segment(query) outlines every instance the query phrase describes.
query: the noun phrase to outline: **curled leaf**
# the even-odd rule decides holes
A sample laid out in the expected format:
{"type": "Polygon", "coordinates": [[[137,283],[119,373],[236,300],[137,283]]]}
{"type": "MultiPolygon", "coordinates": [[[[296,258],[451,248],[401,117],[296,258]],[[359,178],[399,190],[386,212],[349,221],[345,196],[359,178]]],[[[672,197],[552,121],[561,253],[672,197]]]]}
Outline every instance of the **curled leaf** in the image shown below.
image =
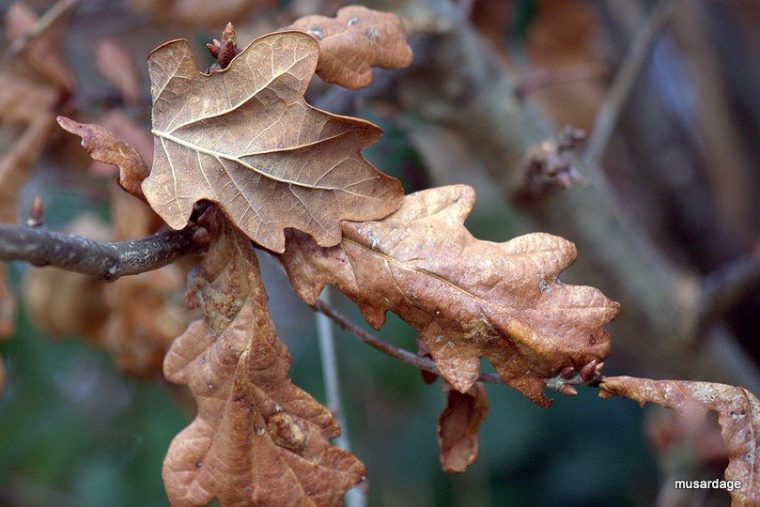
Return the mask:
{"type": "Polygon", "coordinates": [[[303,95],[314,72],[319,54],[317,41],[297,31],[266,35],[251,43],[222,71],[204,75],[197,71],[189,42],[183,40],[170,42],[156,49],[149,58],[153,100],[154,161],[150,176],[143,183],[143,191],[154,210],[172,227],[181,228],[186,224],[195,202],[204,199],[216,202],[247,236],[266,248],[279,252],[284,250],[284,228],[294,228],[310,234],[322,245],[335,245],[341,240],[340,221],[382,218],[397,209],[403,197],[401,186],[396,180],[380,173],[360,155],[361,150],[377,141],[381,134],[379,127],[362,120],[334,115],[315,109],[305,102],[303,95]]]}
{"type": "Polygon", "coordinates": [[[301,18],[287,28],[303,31],[318,40],[321,52],[316,72],[323,80],[351,89],[358,89],[368,86],[372,81],[372,67],[393,68],[404,68],[411,64],[413,55],[407,43],[407,34],[401,19],[395,14],[376,11],[360,6],[348,6],[339,10],[335,18],[314,15],[301,18]]]}
{"type": "Polygon", "coordinates": [[[760,461],[757,450],[760,443],[760,401],[746,389],[722,384],[705,382],[664,380],[659,381],[650,379],[621,376],[605,378],[599,387],[601,397],[621,396],[629,398],[643,405],[650,402],[681,412],[685,411],[697,401],[705,410],[717,412],[722,436],[728,449],[729,464],[725,471],[725,481],[741,481],[741,487],[731,490],[732,505],[760,505],[760,461]]]}
{"type": "Polygon", "coordinates": [[[365,477],[365,468],[351,453],[329,445],[329,439],[339,435],[340,429],[329,410],[292,384],[288,376],[291,359],[286,347],[279,340],[267,309],[267,298],[250,241],[224,219],[212,218],[212,242],[201,266],[193,273],[187,297],[190,303],[201,307],[204,318],[191,324],[183,335],[175,340],[165,360],[164,370],[167,380],[188,385],[197,401],[198,414],[195,420],[173,440],[164,464],[163,476],[171,504],[176,505],[205,505],[216,496],[223,505],[337,505],[345,492],[365,477]]]}
{"type": "Polygon", "coordinates": [[[132,146],[105,128],[95,124],[82,124],[63,116],[58,116],[57,121],[63,129],[82,138],[82,145],[88,152],[93,159],[99,161],[119,167],[119,183],[125,190],[140,198],[144,198],[142,193],[141,184],[149,172],[148,168],[137,150],[132,146]]]}
{"type": "Polygon", "coordinates": [[[441,463],[444,470],[449,473],[460,473],[477,460],[479,449],[479,430],[488,413],[489,404],[486,389],[479,383],[475,383],[467,393],[461,393],[451,388],[446,384],[444,388],[447,393],[447,408],[440,414],[438,422],[438,435],[441,463]]]}
{"type": "Polygon", "coordinates": [[[576,254],[573,244],[561,238],[546,234],[529,234],[504,243],[494,243],[475,239],[463,225],[475,202],[475,192],[468,186],[456,185],[427,190],[406,196],[402,208],[385,219],[371,222],[343,222],[343,241],[333,248],[321,248],[305,235],[295,232],[290,233],[286,250],[281,259],[298,294],[309,304],[314,304],[325,284],[332,283],[358,304],[368,322],[377,329],[383,325],[386,311],[391,310],[416,328],[444,378],[458,391],[466,393],[477,380],[480,357],[489,358],[504,381],[538,404],[548,406],[550,402],[543,394],[544,380],[570,367],[577,372],[603,361],[609,353],[610,339],[604,328],[617,314],[619,306],[592,287],[565,285],[558,280],[559,273],[574,261],[576,254]]]}

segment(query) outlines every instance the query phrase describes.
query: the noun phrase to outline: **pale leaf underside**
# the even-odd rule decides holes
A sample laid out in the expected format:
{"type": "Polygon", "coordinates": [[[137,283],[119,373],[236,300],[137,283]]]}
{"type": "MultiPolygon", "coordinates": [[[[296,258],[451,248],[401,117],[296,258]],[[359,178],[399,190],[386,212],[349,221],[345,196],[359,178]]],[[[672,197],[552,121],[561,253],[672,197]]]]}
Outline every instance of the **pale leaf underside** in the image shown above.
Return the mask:
{"type": "Polygon", "coordinates": [[[363,220],[381,218],[399,207],[404,192],[397,181],[379,172],[361,156],[361,150],[377,141],[382,132],[377,126],[361,120],[334,115],[315,109],[305,102],[303,95],[315,69],[319,55],[318,42],[301,32],[283,32],[259,38],[242,51],[225,70],[206,75],[197,72],[189,42],[182,40],[166,43],[151,54],[149,61],[153,100],[154,163],[150,176],[143,182],[143,190],[151,206],[171,227],[180,228],[186,224],[195,202],[206,199],[216,202],[247,236],[266,248],[280,252],[284,249],[284,228],[294,228],[312,235],[320,245],[334,245],[341,240],[340,220],[363,220]]]}
{"type": "Polygon", "coordinates": [[[289,236],[285,253],[281,258],[298,293],[308,304],[314,304],[325,284],[334,284],[359,305],[368,322],[377,329],[383,325],[386,311],[392,311],[416,328],[445,379],[460,392],[467,392],[478,378],[480,357],[488,357],[504,381],[537,403],[548,406],[549,401],[543,394],[543,379],[554,376],[567,367],[579,369],[593,361],[603,361],[609,353],[610,339],[604,328],[617,314],[619,306],[592,287],[565,285],[557,279],[560,272],[574,261],[576,253],[573,244],[559,237],[540,233],[523,236],[504,243],[494,243],[475,239],[463,225],[475,202],[474,192],[469,186],[457,185],[428,190],[407,196],[401,208],[384,220],[360,223],[343,222],[343,242],[333,248],[321,248],[304,235],[294,232],[289,236]]]}

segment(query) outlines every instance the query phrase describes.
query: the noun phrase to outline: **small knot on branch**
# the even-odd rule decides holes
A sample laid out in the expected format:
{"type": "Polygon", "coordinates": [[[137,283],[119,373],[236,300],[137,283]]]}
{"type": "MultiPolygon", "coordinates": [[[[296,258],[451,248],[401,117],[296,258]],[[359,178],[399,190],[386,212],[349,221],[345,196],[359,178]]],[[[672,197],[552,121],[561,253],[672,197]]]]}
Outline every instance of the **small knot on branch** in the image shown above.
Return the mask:
{"type": "Polygon", "coordinates": [[[534,197],[556,187],[569,188],[575,184],[582,182],[583,177],[566,156],[580,146],[586,137],[586,131],[571,126],[567,126],[557,135],[556,139],[546,140],[530,150],[524,160],[523,165],[525,173],[525,184],[519,195],[523,198],[534,197]]]}

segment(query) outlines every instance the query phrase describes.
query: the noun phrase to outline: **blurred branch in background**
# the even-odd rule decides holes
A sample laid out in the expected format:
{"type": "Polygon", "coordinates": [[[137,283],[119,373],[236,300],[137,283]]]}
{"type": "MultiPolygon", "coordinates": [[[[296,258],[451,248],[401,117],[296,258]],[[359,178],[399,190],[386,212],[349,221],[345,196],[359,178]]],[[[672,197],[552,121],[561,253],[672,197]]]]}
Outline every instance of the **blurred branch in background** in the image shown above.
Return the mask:
{"type": "MultiPolygon", "coordinates": [[[[435,125],[459,136],[472,161],[471,167],[483,166],[500,187],[504,196],[537,223],[537,228],[564,236],[575,242],[580,252],[578,266],[584,273],[584,278],[621,302],[623,310],[613,331],[617,352],[614,362],[632,368],[635,372],[658,376],[698,377],[742,385],[754,390],[760,389],[760,376],[756,367],[746,368],[738,347],[722,345],[724,340],[707,340],[700,347],[694,347],[700,301],[700,276],[668,256],[643,228],[599,165],[582,160],[573,162],[587,183],[567,190],[549,191],[535,197],[531,202],[515,202],[514,198],[524,186],[523,157],[534,147],[554,137],[551,119],[528,100],[522,102],[514,93],[514,85],[519,79],[504,67],[470,24],[450,2],[426,2],[419,0],[412,3],[435,14],[438,29],[419,34],[415,39],[415,64],[398,79],[396,102],[404,115],[411,118],[415,126],[435,125]]],[[[444,155],[453,149],[452,143],[437,142],[432,129],[426,127],[424,133],[417,132],[411,137],[424,159],[440,165],[462,160],[462,156],[444,155]]],[[[630,46],[643,56],[633,55],[632,61],[641,61],[657,32],[680,2],[665,1],[640,33],[640,43],[630,46]]],[[[462,172],[459,165],[437,170],[449,174],[462,172]]],[[[624,79],[633,83],[638,62],[624,79]]]]}

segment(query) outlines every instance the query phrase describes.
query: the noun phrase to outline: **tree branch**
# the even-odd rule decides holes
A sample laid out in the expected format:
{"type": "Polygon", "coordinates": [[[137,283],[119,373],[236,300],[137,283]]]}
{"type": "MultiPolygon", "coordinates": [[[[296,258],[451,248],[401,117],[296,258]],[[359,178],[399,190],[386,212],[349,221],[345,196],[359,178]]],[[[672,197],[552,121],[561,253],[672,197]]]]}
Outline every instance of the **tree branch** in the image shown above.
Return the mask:
{"type": "Polygon", "coordinates": [[[585,158],[592,163],[598,163],[603,155],[616,127],[618,118],[630,95],[638,78],[646,63],[652,47],[659,33],[670,18],[675,9],[678,0],[662,0],[655,8],[643,27],[636,36],[626,57],[596,117],[585,151],[585,158]]]}
{"type": "MultiPolygon", "coordinates": [[[[525,186],[524,156],[535,146],[555,136],[549,116],[542,112],[529,100],[518,100],[514,93],[514,75],[504,68],[470,23],[458,15],[451,1],[416,0],[412,3],[429,7],[446,29],[414,40],[415,63],[405,73],[394,96],[403,113],[401,117],[457,135],[463,142],[458,146],[431,143],[428,137],[420,135],[412,138],[423,159],[441,164],[463,159],[456,151],[461,146],[468,160],[468,170],[486,169],[507,200],[545,231],[567,238],[575,243],[580,253],[574,271],[584,275],[584,282],[597,287],[620,303],[624,309],[614,324],[617,356],[626,368],[642,376],[699,376],[730,384],[738,384],[739,372],[734,367],[737,358],[731,349],[712,339],[696,350],[691,346],[698,291],[690,291],[695,276],[684,266],[676,263],[652,241],[636,215],[622,202],[599,165],[582,160],[572,161],[587,183],[567,190],[552,192],[531,203],[514,202],[515,196],[525,186]]],[[[760,390],[760,371],[753,369],[744,385],[751,389],[760,390]]]]}
{"type": "Polygon", "coordinates": [[[697,328],[704,331],[707,326],[722,316],[733,306],[753,291],[760,287],[760,243],[755,252],[729,263],[706,275],[701,282],[700,299],[697,311],[697,328]]]}
{"type": "Polygon", "coordinates": [[[42,228],[32,228],[18,225],[0,224],[0,259],[7,261],[25,261],[38,266],[51,265],[71,271],[97,276],[110,281],[126,275],[132,275],[157,269],[171,263],[192,250],[196,243],[193,239],[195,232],[202,229],[195,225],[190,225],[182,229],[163,232],[144,239],[112,243],[95,241],[75,235],[68,235],[42,228]]]}

